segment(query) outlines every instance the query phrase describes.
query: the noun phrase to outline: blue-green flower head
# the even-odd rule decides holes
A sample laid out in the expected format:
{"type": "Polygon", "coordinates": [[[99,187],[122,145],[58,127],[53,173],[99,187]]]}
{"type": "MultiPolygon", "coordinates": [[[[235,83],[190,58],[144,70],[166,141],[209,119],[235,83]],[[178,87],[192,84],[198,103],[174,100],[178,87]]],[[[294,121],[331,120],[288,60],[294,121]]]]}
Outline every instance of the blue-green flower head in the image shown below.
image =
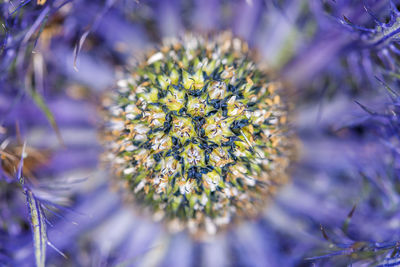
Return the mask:
{"type": "Polygon", "coordinates": [[[226,32],[208,39],[187,34],[179,40],[166,40],[160,50],[149,55],[145,61],[139,63],[126,78],[118,82],[119,86],[108,105],[109,134],[107,141],[117,179],[124,180],[127,192],[139,203],[149,207],[157,218],[164,218],[177,229],[187,226],[192,233],[204,231],[211,234],[241,217],[255,216],[264,206],[265,200],[287,179],[285,174],[290,157],[286,108],[280,97],[280,84],[269,77],[268,73],[259,69],[250,57],[247,44],[226,32]]]}

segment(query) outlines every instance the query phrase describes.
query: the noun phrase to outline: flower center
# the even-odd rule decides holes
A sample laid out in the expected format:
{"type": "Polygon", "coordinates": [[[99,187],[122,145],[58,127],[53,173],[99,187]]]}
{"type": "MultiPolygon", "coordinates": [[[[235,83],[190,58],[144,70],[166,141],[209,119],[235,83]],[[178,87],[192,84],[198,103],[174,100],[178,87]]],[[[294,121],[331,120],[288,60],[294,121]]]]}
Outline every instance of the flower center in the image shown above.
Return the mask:
{"type": "Polygon", "coordinates": [[[288,143],[286,121],[287,112],[279,94],[279,83],[269,80],[267,74],[259,69],[250,58],[247,44],[225,33],[211,40],[187,35],[180,40],[166,42],[161,49],[136,66],[127,79],[118,81],[119,87],[107,106],[108,142],[107,146],[118,178],[126,182],[129,194],[133,195],[136,202],[149,207],[153,213],[179,227],[187,227],[193,233],[205,231],[212,234],[222,227],[240,218],[256,215],[262,209],[266,199],[285,181],[285,173],[288,163],[288,143]]]}

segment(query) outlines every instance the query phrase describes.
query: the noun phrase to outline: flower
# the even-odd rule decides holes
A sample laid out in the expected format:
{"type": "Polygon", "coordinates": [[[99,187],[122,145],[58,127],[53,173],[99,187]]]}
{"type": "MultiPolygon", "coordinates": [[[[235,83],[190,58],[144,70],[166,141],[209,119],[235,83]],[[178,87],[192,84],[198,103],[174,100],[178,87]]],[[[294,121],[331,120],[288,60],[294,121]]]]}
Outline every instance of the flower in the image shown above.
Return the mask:
{"type": "MultiPolygon", "coordinates": [[[[66,265],[77,266],[100,265],[121,265],[291,266],[311,263],[348,264],[347,258],[327,257],[318,262],[320,255],[350,255],[361,264],[376,261],[382,264],[396,262],[397,219],[398,127],[396,83],[385,75],[375,85],[368,78],[381,72],[381,64],[369,52],[383,53],[387,47],[393,50],[395,39],[385,38],[385,46],[367,46],[360,57],[360,45],[366,41],[355,25],[371,19],[362,6],[341,2],[326,3],[302,1],[172,1],[48,1],[3,2],[1,6],[3,29],[1,47],[0,79],[3,89],[0,93],[1,125],[1,203],[0,262],[5,265],[66,265]],[[278,96],[288,108],[290,120],[280,123],[295,133],[299,159],[290,163],[290,182],[275,191],[265,208],[256,208],[257,218],[242,220],[206,239],[195,239],[185,231],[172,232],[151,219],[163,206],[156,202],[161,180],[154,179],[155,187],[150,187],[148,162],[143,162],[138,172],[129,158],[141,151],[124,143],[132,132],[139,140],[150,137],[152,144],[141,152],[168,150],[173,144],[157,135],[156,127],[170,126],[168,135],[187,141],[203,129],[207,138],[220,142],[227,131],[242,139],[244,147],[252,145],[250,125],[257,129],[256,114],[250,115],[251,120],[236,127],[223,125],[225,117],[209,116],[206,127],[195,127],[185,118],[175,122],[165,120],[166,112],[154,105],[144,114],[135,113],[138,98],[149,99],[179,113],[185,99],[174,86],[163,99],[152,89],[176,84],[174,78],[187,90],[200,90],[201,84],[209,82],[207,89],[210,98],[219,100],[229,92],[229,79],[249,68],[234,64],[220,70],[226,75],[221,81],[205,80],[205,74],[174,66],[167,75],[157,69],[162,64],[172,64],[158,46],[164,40],[182,37],[178,51],[187,52],[192,41],[211,42],[198,36],[223,37],[225,30],[246,41],[259,59],[259,68],[267,65],[268,79],[280,82],[285,90],[278,96]],[[137,199],[151,197],[149,206],[154,208],[149,217],[126,203],[127,193],[137,199]],[[98,159],[105,151],[109,151],[117,174],[100,167],[98,159]],[[105,91],[115,93],[105,117],[99,107],[105,91]],[[346,13],[343,22],[356,21],[351,30],[343,28],[335,17],[346,13]],[[389,88],[390,106],[377,89],[383,84],[389,88]],[[132,188],[126,190],[114,184],[125,177],[132,188]],[[356,58],[369,64],[342,64],[356,58]],[[106,130],[98,126],[104,120],[111,123],[106,130]],[[153,55],[144,61],[143,56],[152,47],[153,55]],[[106,142],[105,149],[97,139],[98,132],[106,142]],[[120,160],[116,151],[129,155],[128,159],[120,160]],[[356,74],[359,69],[366,70],[367,77],[356,74]],[[184,40],[184,32],[197,36],[184,40]],[[123,134],[126,118],[128,133],[123,134]],[[137,116],[150,117],[143,122],[137,116]],[[130,100],[128,90],[135,92],[130,100]],[[121,113],[125,120],[118,124],[121,113]],[[126,77],[134,69],[133,77],[126,77]],[[364,90],[364,83],[371,87],[364,90]]],[[[242,112],[241,105],[248,105],[247,100],[232,97],[225,103],[190,99],[190,112],[204,119],[204,112],[226,103],[226,118],[242,112]]],[[[186,151],[187,166],[197,166],[204,149],[195,144],[186,151]]],[[[242,149],[244,160],[256,159],[264,150],[242,149]]],[[[242,77],[244,86],[265,85],[262,78],[242,77]]],[[[213,167],[225,160],[236,160],[221,154],[214,157],[213,167]]],[[[199,188],[199,184],[184,184],[181,191],[190,192],[199,188]]],[[[154,169],[174,167],[164,159],[154,169]]],[[[239,174],[251,164],[236,164],[239,174]]],[[[238,207],[231,204],[222,205],[221,212],[238,207]]],[[[260,104],[256,110],[262,116],[266,106],[260,104]]],[[[376,29],[367,36],[373,38],[382,33],[376,29]]],[[[377,3],[374,7],[384,14],[385,7],[377,3]]],[[[389,52],[387,62],[394,62],[396,57],[389,52]]],[[[396,24],[388,23],[389,30],[396,32],[396,24]]],[[[208,177],[212,184],[223,176],[208,177]]],[[[279,142],[269,149],[281,148],[279,142]]],[[[235,55],[242,59],[242,50],[235,55]]],[[[259,191],[270,193],[268,188],[259,191]]],[[[253,101],[259,103],[261,96],[253,101]]]]}
{"type": "Polygon", "coordinates": [[[187,34],[181,41],[172,41],[138,65],[134,72],[127,75],[127,80],[120,80],[118,90],[106,106],[109,114],[107,141],[117,178],[125,180],[128,191],[138,201],[149,205],[155,216],[169,218],[171,227],[176,229],[181,225],[188,226],[192,233],[204,231],[214,235],[217,228],[225,226],[237,217],[255,214],[265,206],[264,199],[275,191],[276,186],[283,183],[289,159],[288,146],[289,140],[285,133],[286,114],[278,93],[277,84],[267,79],[267,74],[259,71],[247,55],[247,44],[226,34],[222,33],[212,41],[187,34]]]}

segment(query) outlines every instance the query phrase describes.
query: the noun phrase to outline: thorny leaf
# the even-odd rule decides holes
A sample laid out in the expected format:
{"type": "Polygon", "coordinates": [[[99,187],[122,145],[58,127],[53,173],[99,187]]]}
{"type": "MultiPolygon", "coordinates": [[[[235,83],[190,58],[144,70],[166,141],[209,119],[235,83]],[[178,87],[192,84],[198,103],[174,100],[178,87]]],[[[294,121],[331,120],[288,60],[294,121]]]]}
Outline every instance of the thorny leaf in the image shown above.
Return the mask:
{"type": "Polygon", "coordinates": [[[106,4],[100,13],[96,15],[96,16],[93,21],[87,28],[79,39],[78,43],[76,44],[74,48],[74,52],[73,67],[75,71],[78,71],[77,64],[78,55],[79,55],[81,49],[87,37],[91,31],[97,28],[101,20],[114,3],[116,1],[114,0],[107,0],[106,4]]]}
{"type": "Polygon", "coordinates": [[[45,267],[46,246],[48,242],[47,237],[46,224],[42,208],[40,203],[35,197],[33,193],[26,187],[24,190],[27,200],[33,237],[34,243],[34,249],[36,264],[37,267],[45,267]]]}
{"type": "Polygon", "coordinates": [[[349,24],[353,24],[347,17],[343,15],[343,18],[345,22],[349,24]]]}
{"type": "Polygon", "coordinates": [[[357,204],[354,204],[351,210],[347,216],[346,220],[344,221],[343,226],[342,228],[344,233],[347,233],[348,229],[352,216],[353,216],[357,206],[357,204]]]}
{"type": "Polygon", "coordinates": [[[47,239],[46,224],[45,219],[42,208],[40,202],[36,198],[33,193],[25,184],[22,169],[23,171],[23,165],[25,154],[26,143],[24,143],[23,149],[21,154],[21,158],[18,167],[17,174],[17,178],[19,182],[23,188],[27,201],[34,243],[34,247],[35,261],[37,267],[45,267],[45,260],[47,239]]]}
{"type": "Polygon", "coordinates": [[[399,94],[390,87],[383,81],[376,76],[375,77],[381,85],[385,87],[385,88],[392,97],[397,97],[395,98],[399,97],[399,94]]]}
{"type": "Polygon", "coordinates": [[[74,50],[74,54],[73,67],[75,71],[78,71],[77,64],[77,59],[80,51],[87,37],[90,32],[91,29],[89,29],[85,31],[80,38],[78,43],[75,47],[74,50]]]}
{"type": "Polygon", "coordinates": [[[322,225],[320,225],[320,229],[322,234],[325,240],[326,239],[328,241],[330,241],[330,239],[327,234],[325,230],[322,225]]]}
{"type": "Polygon", "coordinates": [[[376,112],[372,111],[364,105],[359,102],[355,100],[354,102],[362,108],[363,110],[371,115],[376,115],[376,112]]]}

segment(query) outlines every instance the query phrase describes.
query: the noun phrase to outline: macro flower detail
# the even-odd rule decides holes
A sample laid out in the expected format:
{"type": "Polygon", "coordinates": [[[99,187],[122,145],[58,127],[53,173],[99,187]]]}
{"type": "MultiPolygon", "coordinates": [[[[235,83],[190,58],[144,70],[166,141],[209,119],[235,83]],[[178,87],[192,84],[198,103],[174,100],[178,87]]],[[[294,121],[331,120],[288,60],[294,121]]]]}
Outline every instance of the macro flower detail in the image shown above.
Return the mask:
{"type": "Polygon", "coordinates": [[[159,52],[154,52],[136,66],[126,79],[119,80],[117,91],[104,101],[108,115],[106,123],[106,145],[108,149],[108,159],[112,161],[117,179],[125,181],[127,195],[133,195],[135,202],[150,208],[156,218],[163,218],[175,229],[187,229],[193,234],[215,234],[217,230],[239,219],[255,216],[264,207],[266,199],[282,184],[287,180],[285,175],[291,153],[287,122],[287,107],[282,101],[280,84],[268,78],[268,73],[262,70],[252,61],[250,52],[246,43],[226,32],[214,38],[196,37],[188,33],[180,39],[165,40],[159,52]]]}
{"type": "Polygon", "coordinates": [[[0,266],[208,266],[400,266],[399,212],[400,208],[399,65],[400,2],[396,0],[276,1],[252,0],[135,1],[5,0],[0,5],[0,220],[0,266]]]}

